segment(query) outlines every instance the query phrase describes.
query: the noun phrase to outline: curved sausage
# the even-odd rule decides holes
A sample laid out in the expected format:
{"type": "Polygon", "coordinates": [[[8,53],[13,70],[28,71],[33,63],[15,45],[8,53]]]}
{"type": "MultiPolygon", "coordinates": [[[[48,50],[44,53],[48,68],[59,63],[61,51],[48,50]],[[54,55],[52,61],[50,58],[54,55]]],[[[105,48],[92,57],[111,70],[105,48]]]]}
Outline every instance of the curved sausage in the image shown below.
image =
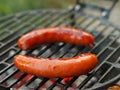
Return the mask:
{"type": "Polygon", "coordinates": [[[24,50],[32,49],[37,47],[42,44],[51,43],[60,42],[69,43],[77,45],[87,46],[92,44],[94,41],[94,39],[92,35],[84,31],[78,29],[67,27],[56,27],[54,28],[44,28],[37,30],[32,31],[22,36],[18,41],[18,47],[24,50]]]}
{"type": "Polygon", "coordinates": [[[19,69],[27,73],[32,74],[37,76],[41,76],[49,78],[58,78],[56,77],[62,78],[76,76],[85,74],[92,70],[96,65],[98,61],[96,56],[94,54],[86,53],[87,54],[82,54],[74,57],[72,58],[53,58],[55,59],[51,58],[39,58],[22,55],[19,55],[15,56],[14,61],[15,66],[19,69]]]}

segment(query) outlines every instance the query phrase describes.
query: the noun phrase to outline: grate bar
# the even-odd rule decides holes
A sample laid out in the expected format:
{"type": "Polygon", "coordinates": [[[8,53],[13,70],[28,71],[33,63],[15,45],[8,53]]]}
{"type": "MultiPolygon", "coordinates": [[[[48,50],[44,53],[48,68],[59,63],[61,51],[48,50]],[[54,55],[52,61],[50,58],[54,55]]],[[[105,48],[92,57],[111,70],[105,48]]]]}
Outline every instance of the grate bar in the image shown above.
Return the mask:
{"type": "Polygon", "coordinates": [[[98,81],[98,82],[102,82],[101,81],[110,71],[111,69],[112,71],[113,66],[111,66],[101,77],[98,81]]]}
{"type": "MultiPolygon", "coordinates": [[[[96,45],[92,48],[91,52],[94,52],[94,49],[95,51],[98,46],[99,48],[99,44],[100,46],[102,42],[103,44],[103,41],[109,37],[109,34],[107,35],[103,38],[102,37],[101,41],[98,42],[97,45],[96,45]]],[[[112,32],[114,31],[110,32],[110,34],[114,33],[112,32]]],[[[95,38],[96,38],[96,37],[95,36],[95,38]]]]}
{"type": "MultiPolygon", "coordinates": [[[[17,32],[15,32],[11,34],[9,34],[9,37],[4,38],[3,40],[5,43],[4,39],[5,40],[9,39],[10,35],[11,36],[17,35],[15,34],[18,33],[19,29],[25,28],[23,27],[30,24],[26,24],[26,22],[23,26],[22,24],[22,27],[20,27],[15,30],[17,32]],[[6,39],[6,38],[7,38],[8,39],[6,39]]],[[[24,19],[28,19],[28,17],[26,18],[24,19]]],[[[29,17],[29,18],[30,18],[31,17],[29,17]]],[[[27,21],[27,23],[28,23],[28,22],[27,21]]]]}
{"type": "Polygon", "coordinates": [[[10,74],[1,80],[0,83],[2,83],[7,80],[7,79],[13,75],[18,72],[17,68],[15,71],[14,69],[14,72],[10,74]]]}
{"type": "Polygon", "coordinates": [[[24,74],[14,82],[7,87],[12,88],[12,86],[13,86],[18,82],[24,77],[27,75],[25,74],[24,74]]]}
{"type": "MultiPolygon", "coordinates": [[[[1,51],[4,51],[7,46],[8,49],[8,43],[12,43],[10,42],[14,43],[11,41],[15,40],[19,39],[18,38],[18,35],[16,39],[16,37],[14,38],[12,39],[14,40],[10,40],[10,41],[6,43],[6,46],[2,45],[4,46],[0,49],[3,49],[1,51]]],[[[17,31],[17,33],[20,33],[19,36],[23,34],[24,33],[21,33],[17,31]]],[[[28,30],[29,30],[29,29],[28,28],[28,30]]],[[[25,31],[24,30],[24,32],[25,32],[25,31]]],[[[15,33],[14,32],[14,34],[15,34],[15,33]]],[[[16,42],[17,41],[15,41],[15,42],[16,42]]],[[[0,52],[0,53],[1,53],[2,52],[0,52]]]]}
{"type": "MultiPolygon", "coordinates": [[[[15,35],[20,32],[20,29],[24,28],[25,25],[27,24],[22,25],[23,26],[17,29],[14,30],[14,32],[5,37],[5,38],[3,38],[1,42],[5,42],[7,41],[16,35],[15,35]],[[11,38],[9,38],[10,36],[11,38]],[[18,32],[19,29],[19,32],[18,32]]],[[[25,21],[30,18],[30,17],[29,18],[27,16],[23,18],[22,18],[25,21]],[[25,20],[26,19],[26,20],[25,20]]],[[[9,29],[12,29],[12,28],[8,27],[9,29]]],[[[16,25],[15,23],[14,25],[16,25]]],[[[32,16],[31,16],[32,17],[32,16]]],[[[22,20],[21,20],[22,21],[22,20]]],[[[25,23],[25,22],[24,22],[25,23]]],[[[28,25],[28,24],[27,25],[28,25]]]]}
{"type": "Polygon", "coordinates": [[[38,77],[33,76],[26,84],[25,82],[25,86],[27,86],[38,77]]]}
{"type": "MultiPolygon", "coordinates": [[[[2,22],[2,25],[0,26],[0,29],[5,28],[6,26],[9,26],[10,24],[15,23],[16,20],[16,18],[20,18],[20,17],[24,16],[24,13],[23,14],[16,14],[16,15],[12,15],[12,17],[9,18],[8,20],[6,20],[4,22],[2,22]],[[9,21],[8,21],[9,20],[9,21]]],[[[7,18],[6,18],[7,19],[7,18]]]]}
{"type": "Polygon", "coordinates": [[[21,18],[17,18],[16,21],[18,23],[14,23],[12,24],[8,27],[7,28],[11,29],[17,26],[23,21],[25,21],[25,22],[29,20],[32,20],[33,18],[33,20],[40,17],[41,16],[46,14],[46,12],[42,12],[39,14],[38,15],[36,11],[36,16],[36,17],[31,16],[35,14],[35,13],[30,13],[29,16],[25,15],[25,16],[21,18]]]}
{"type": "Polygon", "coordinates": [[[8,15],[10,16],[6,16],[2,18],[0,18],[0,23],[1,23],[14,17],[12,16],[14,15],[8,15]]]}
{"type": "MultiPolygon", "coordinates": [[[[99,35],[108,27],[104,28],[101,32],[99,32],[98,36],[99,35]]],[[[80,88],[85,85],[79,85],[78,88],[80,88]]],[[[99,25],[101,25],[100,23],[99,25]]],[[[93,30],[95,30],[94,28],[93,30]]],[[[86,81],[88,81],[87,79],[86,81]]],[[[96,36],[97,36],[97,35],[96,34],[96,36]]],[[[95,36],[95,38],[96,38],[96,37],[95,36]]],[[[103,38],[103,40],[104,40],[104,39],[103,38]]],[[[98,45],[99,45],[99,44],[98,43],[98,45]]]]}
{"type": "Polygon", "coordinates": [[[51,86],[46,89],[51,90],[63,79],[58,78],[51,86]]]}
{"type": "Polygon", "coordinates": [[[65,90],[72,85],[72,83],[79,77],[74,77],[64,86],[63,90],[65,90]]]}
{"type": "Polygon", "coordinates": [[[95,72],[91,72],[93,73],[89,75],[88,76],[81,84],[77,86],[77,88],[82,89],[89,80],[94,76],[95,72]]]}
{"type": "MultiPolygon", "coordinates": [[[[12,41],[11,39],[10,43],[12,41]]],[[[9,43],[5,44],[8,45],[8,44],[9,43]]],[[[1,50],[2,51],[5,49],[1,50]]],[[[18,33],[19,33],[19,32],[18,31],[18,33]]],[[[2,48],[3,48],[3,47],[2,46],[2,48]]]]}
{"type": "MultiPolygon", "coordinates": [[[[43,57],[50,57],[54,54],[59,50],[61,49],[59,48],[61,48],[66,45],[64,44],[60,46],[58,46],[58,48],[53,51],[51,50],[53,49],[50,50],[48,47],[47,50],[39,56],[43,57]],[[50,54],[49,53],[50,51],[52,51],[50,54]],[[48,52],[48,53],[47,53],[47,52],[48,52]]],[[[50,49],[51,47],[52,49],[52,44],[51,45],[50,49]]],[[[54,45],[55,45],[55,44],[54,43],[54,45]]]]}
{"type": "Polygon", "coordinates": [[[118,39],[119,37],[120,36],[116,36],[110,43],[109,42],[107,46],[106,44],[106,47],[100,51],[97,55],[98,57],[108,48],[109,48],[110,45],[114,43],[114,41],[118,39]]]}
{"type": "MultiPolygon", "coordinates": [[[[118,52],[120,47],[119,46],[119,40],[118,42],[119,36],[119,30],[117,35],[113,33],[117,33],[117,28],[111,25],[112,24],[107,24],[100,22],[96,23],[98,20],[98,18],[87,15],[82,14],[74,11],[70,12],[62,11],[63,12],[56,11],[52,11],[52,12],[48,10],[49,11],[38,11],[28,12],[23,14],[19,14],[14,17],[10,18],[11,20],[12,18],[14,22],[10,24],[9,24],[10,20],[4,21],[4,25],[8,25],[7,27],[2,27],[3,30],[0,32],[5,32],[10,31],[11,33],[3,38],[0,43],[1,45],[0,55],[2,58],[2,63],[4,63],[9,66],[6,67],[0,72],[1,76],[11,69],[13,66],[12,58],[13,60],[14,55],[18,54],[22,54],[41,57],[46,57],[44,58],[50,57],[54,58],[55,57],[72,57],[81,53],[88,52],[92,52],[97,54],[98,58],[100,58],[99,64],[96,68],[86,75],[85,74],[86,78],[79,83],[76,87],[80,89],[86,89],[92,87],[94,87],[97,83],[101,85],[105,85],[107,83],[111,82],[110,80],[108,81],[102,79],[106,78],[109,72],[110,74],[112,69],[113,71],[113,67],[117,72],[116,67],[117,69],[119,68],[119,64],[115,64],[115,63],[119,63],[119,59],[118,52]],[[18,38],[23,34],[34,29],[46,27],[65,26],[71,26],[71,22],[72,23],[76,24],[72,26],[77,27],[89,32],[93,34],[95,38],[95,46],[93,47],[85,47],[77,46],[69,44],[61,43],[49,44],[43,45],[36,49],[28,51],[23,51],[18,48],[16,43],[18,38]],[[12,55],[6,58],[5,55],[7,55],[7,52],[11,52],[9,51],[13,49],[16,52],[12,55]],[[115,54],[115,62],[111,60],[108,59],[114,56],[115,54]],[[99,46],[102,50],[101,49],[98,53],[96,50],[99,46]],[[106,71],[101,69],[105,67],[106,65],[106,71]],[[75,15],[72,19],[71,16],[72,15],[75,15]],[[115,47],[112,43],[116,43],[115,47]],[[19,24],[23,22],[25,23],[20,25],[19,24]],[[92,82],[93,78],[97,79],[93,81],[92,82]],[[72,21],[74,18],[75,22],[72,21]],[[103,45],[106,47],[101,47],[103,45]],[[17,22],[18,23],[13,23],[15,22],[17,22]],[[106,38],[108,37],[109,39],[106,38]],[[99,74],[100,71],[100,76],[99,74]]],[[[34,86],[33,86],[35,90],[41,89],[40,87],[46,83],[48,83],[49,79],[44,78],[40,77],[40,78],[34,76],[29,79],[29,80],[25,82],[26,83],[19,88],[22,89],[29,89],[29,87],[28,87],[34,80],[39,79],[39,82],[35,82],[38,84],[34,86]]],[[[73,79],[68,82],[69,83],[63,84],[59,81],[63,80],[59,78],[55,80],[55,82],[47,88],[47,90],[54,89],[58,88],[59,87],[62,89],[68,89],[72,84],[77,83],[74,81],[78,80],[78,77],[73,77],[73,79]]],[[[3,82],[0,84],[2,84],[9,79],[15,75],[19,70],[14,71],[16,72],[12,72],[2,79],[3,82]]],[[[12,83],[7,87],[6,88],[14,87],[14,85],[26,77],[24,76],[17,80],[12,83]]],[[[97,85],[96,88],[98,87],[97,85]]]]}
{"type": "Polygon", "coordinates": [[[16,43],[18,38],[14,39],[12,39],[4,45],[1,47],[0,56],[5,52],[2,51],[9,49],[9,46],[8,45],[12,46],[16,43]]]}
{"type": "Polygon", "coordinates": [[[96,71],[109,59],[112,55],[113,57],[113,55],[120,47],[120,46],[118,47],[116,47],[115,51],[114,49],[112,53],[108,55],[109,56],[105,58],[105,59],[100,65],[96,67],[95,71],[96,71]]]}
{"type": "MultiPolygon", "coordinates": [[[[92,75],[96,75],[95,74],[102,65],[106,62],[107,58],[100,64],[100,65],[96,67],[94,71],[96,72],[93,73],[92,71],[92,74],[85,79],[78,87],[80,90],[85,84],[86,82],[87,84],[87,80],[88,81],[92,78],[89,78],[94,76],[92,75]]],[[[119,46],[118,48],[116,48],[114,52],[118,50],[119,46]]],[[[107,74],[107,71],[108,73],[110,69],[108,69],[108,72],[107,70],[105,74],[107,74]]],[[[107,57],[111,56],[113,55],[110,55],[107,57]]]]}
{"type": "Polygon", "coordinates": [[[10,20],[1,25],[0,28],[1,29],[8,26],[12,23],[16,23],[15,22],[13,18],[12,20],[10,20]]]}
{"type": "Polygon", "coordinates": [[[44,78],[43,77],[42,82],[38,83],[40,84],[35,88],[35,90],[39,90],[40,86],[44,85],[48,80],[47,78],[44,78]]]}

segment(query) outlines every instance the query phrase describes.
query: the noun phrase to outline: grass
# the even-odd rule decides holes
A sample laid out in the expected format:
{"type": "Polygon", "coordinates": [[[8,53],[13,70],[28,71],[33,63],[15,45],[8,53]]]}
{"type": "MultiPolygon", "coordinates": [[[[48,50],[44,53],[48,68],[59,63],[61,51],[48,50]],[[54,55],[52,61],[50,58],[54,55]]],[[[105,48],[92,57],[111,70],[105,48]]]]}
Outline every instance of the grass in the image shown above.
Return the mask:
{"type": "Polygon", "coordinates": [[[74,3],[76,1],[74,0],[0,0],[0,16],[3,16],[16,13],[19,12],[25,11],[28,10],[43,9],[48,9],[52,8],[57,9],[63,9],[61,8],[67,9],[69,5],[74,3]]]}

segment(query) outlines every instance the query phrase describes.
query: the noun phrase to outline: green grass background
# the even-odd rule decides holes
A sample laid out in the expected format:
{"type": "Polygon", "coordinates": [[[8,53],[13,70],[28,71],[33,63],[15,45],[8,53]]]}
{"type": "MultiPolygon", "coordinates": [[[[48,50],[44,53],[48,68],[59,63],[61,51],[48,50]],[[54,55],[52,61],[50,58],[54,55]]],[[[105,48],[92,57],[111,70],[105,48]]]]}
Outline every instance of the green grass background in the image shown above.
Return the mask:
{"type": "Polygon", "coordinates": [[[28,10],[43,9],[53,9],[51,8],[58,9],[64,9],[62,8],[67,9],[68,7],[68,6],[72,4],[72,5],[75,4],[75,0],[0,0],[0,17],[3,16],[10,15],[8,14],[13,14],[19,12],[25,11],[28,10]]]}

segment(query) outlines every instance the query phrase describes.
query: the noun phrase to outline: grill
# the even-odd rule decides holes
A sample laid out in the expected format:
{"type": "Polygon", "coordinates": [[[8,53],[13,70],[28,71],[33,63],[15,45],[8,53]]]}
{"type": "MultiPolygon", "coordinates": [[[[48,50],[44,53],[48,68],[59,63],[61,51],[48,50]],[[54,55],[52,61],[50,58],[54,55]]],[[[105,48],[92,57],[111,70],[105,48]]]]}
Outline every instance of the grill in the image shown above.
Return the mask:
{"type": "Polygon", "coordinates": [[[66,90],[72,88],[80,90],[91,90],[96,89],[103,90],[107,88],[107,87],[116,83],[120,80],[120,29],[114,25],[104,20],[91,15],[87,15],[73,10],[72,11],[60,10],[37,10],[33,11],[30,11],[24,12],[9,16],[0,19],[0,90],[10,90],[10,88],[22,90],[42,90],[46,88],[46,90],[66,90]],[[91,52],[97,55],[97,56],[99,60],[97,67],[87,74],[86,75],[82,75],[78,77],[71,77],[70,80],[64,81],[63,79],[59,78],[50,79],[42,77],[38,77],[24,73],[24,72],[20,71],[15,67],[13,63],[13,59],[16,54],[22,54],[41,57],[45,58],[49,57],[53,58],[58,57],[72,57],[74,56],[86,52],[91,52]],[[77,28],[79,28],[91,33],[95,38],[95,43],[94,47],[86,47],[71,45],[72,44],[61,43],[49,44],[43,45],[36,49],[27,51],[21,50],[17,47],[17,41],[20,36],[32,30],[45,27],[54,27],[57,26],[73,26],[77,28]]]}

